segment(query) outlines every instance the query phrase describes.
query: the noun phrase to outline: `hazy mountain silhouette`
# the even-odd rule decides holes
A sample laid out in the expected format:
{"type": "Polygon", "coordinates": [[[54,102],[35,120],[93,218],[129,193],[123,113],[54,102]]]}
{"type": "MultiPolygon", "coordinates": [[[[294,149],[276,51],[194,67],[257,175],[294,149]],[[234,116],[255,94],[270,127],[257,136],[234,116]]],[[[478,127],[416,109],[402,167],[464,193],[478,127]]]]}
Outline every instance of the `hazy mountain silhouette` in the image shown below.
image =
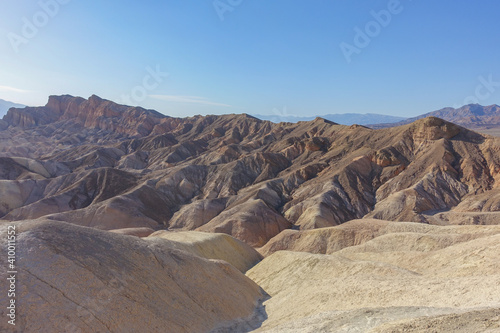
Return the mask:
{"type": "Polygon", "coordinates": [[[26,106],[21,104],[11,102],[1,99],[0,100],[0,117],[3,117],[11,107],[22,108],[26,106]]]}
{"type": "Polygon", "coordinates": [[[303,117],[291,115],[281,115],[277,114],[273,115],[265,115],[255,114],[254,116],[262,120],[268,120],[275,123],[284,122],[291,122],[295,123],[301,121],[309,121],[314,120],[317,116],[339,124],[346,125],[350,125],[357,124],[361,125],[398,122],[407,119],[404,117],[399,117],[387,115],[367,113],[368,114],[348,113],[343,114],[332,114],[303,117]]]}

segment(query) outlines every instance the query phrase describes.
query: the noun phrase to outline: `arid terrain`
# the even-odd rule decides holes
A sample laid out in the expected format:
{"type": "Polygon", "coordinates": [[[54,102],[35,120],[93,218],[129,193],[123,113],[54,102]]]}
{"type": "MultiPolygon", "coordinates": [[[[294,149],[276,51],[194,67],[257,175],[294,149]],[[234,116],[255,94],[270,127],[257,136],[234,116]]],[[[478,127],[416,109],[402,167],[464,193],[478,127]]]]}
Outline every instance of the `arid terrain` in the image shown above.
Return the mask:
{"type": "Polygon", "coordinates": [[[462,126],[475,131],[489,135],[500,136],[500,106],[496,105],[483,106],[478,104],[470,104],[457,108],[448,107],[439,110],[423,114],[419,116],[406,119],[398,122],[386,123],[379,123],[367,126],[374,128],[384,128],[405,125],[426,117],[437,117],[462,126]]]}
{"type": "MultiPolygon", "coordinates": [[[[0,123],[0,233],[7,238],[7,226],[17,226],[18,332],[500,332],[500,139],[432,116],[395,127],[373,129],[359,125],[343,126],[323,119],[294,123],[271,123],[244,114],[171,118],[153,110],[124,106],[93,96],[88,99],[66,96],[51,96],[45,107],[11,108],[0,123]]],[[[1,268],[0,279],[6,283],[7,269],[1,268]]],[[[5,294],[0,295],[0,304],[6,303],[5,294]]],[[[0,331],[11,329],[1,322],[0,331]]],[[[0,314],[6,316],[3,305],[0,314]]]]}

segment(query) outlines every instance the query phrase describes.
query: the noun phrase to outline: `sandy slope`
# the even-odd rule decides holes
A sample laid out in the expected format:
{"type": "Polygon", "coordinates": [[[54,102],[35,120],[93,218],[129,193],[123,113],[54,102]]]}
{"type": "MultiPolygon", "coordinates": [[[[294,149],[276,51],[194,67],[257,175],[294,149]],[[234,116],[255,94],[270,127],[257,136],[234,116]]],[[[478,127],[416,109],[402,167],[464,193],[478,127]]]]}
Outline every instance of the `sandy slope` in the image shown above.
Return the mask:
{"type": "MultiPolygon", "coordinates": [[[[329,255],[301,252],[279,251],[269,256],[246,274],[258,283],[272,298],[264,303],[268,318],[258,331],[301,332],[481,332],[487,329],[498,329],[498,315],[500,307],[500,229],[480,226],[456,226],[442,227],[405,223],[391,229],[391,223],[381,221],[385,232],[359,245],[349,246],[333,252],[329,255]]],[[[356,224],[362,232],[362,222],[357,220],[356,224]]],[[[373,229],[368,219],[365,228],[373,229]]],[[[301,251],[305,249],[305,245],[301,244],[301,251]]]]}
{"type": "Polygon", "coordinates": [[[239,270],[244,273],[263,258],[258,252],[248,245],[226,234],[220,234],[197,232],[193,231],[185,232],[179,232],[157,231],[149,236],[146,240],[151,240],[158,238],[169,240],[169,244],[173,247],[193,254],[202,258],[223,260],[229,263],[239,270]]]}
{"type": "MultiPolygon", "coordinates": [[[[16,226],[17,238],[17,323],[14,331],[5,318],[0,323],[0,332],[50,332],[54,333],[83,332],[204,332],[238,323],[252,318],[259,299],[263,296],[259,287],[235,268],[222,260],[209,260],[178,249],[171,241],[155,237],[144,239],[63,223],[37,220],[28,222],[9,223],[16,226]]],[[[0,288],[8,291],[6,264],[0,267],[0,288]]],[[[7,293],[0,294],[0,317],[6,318],[7,293]]],[[[0,225],[0,236],[6,240],[7,225],[0,225]]],[[[6,253],[4,244],[2,251],[6,253]]]]}
{"type": "MultiPolygon", "coordinates": [[[[161,332],[167,327],[173,332],[409,332],[500,332],[500,226],[435,226],[422,224],[371,220],[356,220],[337,227],[297,232],[288,231],[270,242],[275,246],[262,261],[258,252],[243,242],[224,234],[160,231],[143,238],[39,219],[34,221],[14,222],[17,228],[19,326],[22,332],[94,332],[161,332]]],[[[5,270],[0,270],[1,286],[5,287],[5,270]]],[[[0,235],[6,236],[4,224],[0,229],[0,235]]],[[[0,295],[0,303],[6,303],[5,295],[0,295]]]]}

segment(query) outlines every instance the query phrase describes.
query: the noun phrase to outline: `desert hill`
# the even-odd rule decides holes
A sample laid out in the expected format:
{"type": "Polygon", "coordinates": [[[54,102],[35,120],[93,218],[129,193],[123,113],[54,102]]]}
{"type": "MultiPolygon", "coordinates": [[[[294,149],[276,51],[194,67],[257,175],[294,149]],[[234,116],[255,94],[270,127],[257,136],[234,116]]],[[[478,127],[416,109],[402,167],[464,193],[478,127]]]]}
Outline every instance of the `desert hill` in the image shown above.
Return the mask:
{"type": "MultiPolygon", "coordinates": [[[[246,327],[259,327],[257,310],[259,303],[265,296],[260,287],[226,261],[206,259],[202,254],[178,249],[180,243],[156,237],[142,239],[63,223],[44,220],[14,222],[17,234],[17,322],[14,328],[17,332],[204,332],[238,326],[238,322],[243,322],[246,327]],[[257,326],[251,326],[255,320],[257,326]]],[[[253,249],[232,243],[239,250],[240,260],[250,260],[258,255],[253,249]]],[[[206,251],[225,252],[223,247],[214,241],[204,246],[206,251]]],[[[11,332],[12,328],[4,319],[0,324],[1,332],[11,332]]],[[[3,288],[8,275],[3,266],[0,275],[3,288]]],[[[0,236],[7,238],[7,226],[0,226],[0,236]]],[[[7,292],[0,296],[3,305],[8,303],[7,292]]],[[[2,306],[0,314],[7,318],[7,308],[2,306]]],[[[198,242],[191,242],[194,248],[198,242]]]]}
{"type": "MultiPolygon", "coordinates": [[[[17,231],[18,309],[17,329],[21,332],[164,332],[494,332],[500,329],[500,317],[498,258],[500,226],[435,226],[423,224],[364,219],[329,228],[287,232],[299,234],[288,243],[280,236],[270,242],[284,246],[261,261],[259,254],[249,246],[227,235],[192,232],[174,232],[160,231],[142,239],[41,218],[37,220],[11,222],[17,231]]],[[[1,286],[6,287],[7,270],[0,268],[1,286]]],[[[7,238],[7,225],[0,227],[0,236],[7,238]]],[[[3,332],[10,329],[4,320],[0,325],[3,332]]],[[[4,303],[8,300],[5,292],[0,299],[4,303]]],[[[7,311],[0,308],[0,313],[5,316],[7,311]]]]}
{"type": "Polygon", "coordinates": [[[268,317],[255,332],[469,332],[498,332],[500,328],[499,275],[497,267],[499,263],[498,252],[500,233],[499,226],[457,226],[443,227],[412,223],[364,220],[347,222],[344,226],[306,231],[294,231],[304,236],[297,235],[289,250],[274,252],[246,273],[271,296],[264,304],[268,317]],[[328,246],[322,250],[318,243],[323,243],[328,246]],[[326,250],[327,254],[317,254],[326,250]]]}
{"type": "Polygon", "coordinates": [[[344,126],[319,118],[309,122],[275,124],[246,115],[200,116],[185,118],[170,118],[154,111],[120,105],[92,96],[88,100],[69,96],[51,96],[46,107],[11,109],[4,119],[10,126],[1,132],[1,193],[0,218],[13,221],[44,217],[107,230],[138,227],[175,230],[192,230],[227,233],[253,246],[261,246],[285,229],[312,229],[338,225],[351,220],[365,217],[389,220],[441,224],[494,224],[500,197],[496,194],[500,168],[499,139],[482,135],[435,117],[425,118],[404,126],[375,130],[356,125],[344,126]],[[488,202],[479,207],[474,203],[482,197],[488,202]]]}

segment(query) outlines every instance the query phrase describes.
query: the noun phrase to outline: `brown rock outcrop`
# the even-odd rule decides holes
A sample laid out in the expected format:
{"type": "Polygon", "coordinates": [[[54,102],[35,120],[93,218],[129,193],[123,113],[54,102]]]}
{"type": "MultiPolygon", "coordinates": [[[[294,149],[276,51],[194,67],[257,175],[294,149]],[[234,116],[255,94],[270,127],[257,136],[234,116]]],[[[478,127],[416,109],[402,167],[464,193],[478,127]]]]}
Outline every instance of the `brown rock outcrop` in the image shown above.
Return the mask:
{"type": "Polygon", "coordinates": [[[259,247],[263,245],[270,239],[282,231],[292,226],[287,220],[267,206],[261,199],[256,199],[236,206],[223,212],[206,224],[198,228],[199,231],[211,232],[226,233],[249,244],[249,245],[259,247]]]}
{"type": "Polygon", "coordinates": [[[138,135],[143,136],[151,133],[155,125],[159,124],[161,119],[167,117],[151,110],[147,110],[137,107],[129,107],[117,104],[110,101],[104,100],[94,95],[87,100],[82,98],[67,95],[63,96],[50,96],[47,104],[43,107],[28,107],[20,109],[15,108],[11,108],[3,120],[12,125],[26,129],[31,127],[53,123],[60,121],[71,120],[87,128],[94,128],[134,136],[138,135]]]}

